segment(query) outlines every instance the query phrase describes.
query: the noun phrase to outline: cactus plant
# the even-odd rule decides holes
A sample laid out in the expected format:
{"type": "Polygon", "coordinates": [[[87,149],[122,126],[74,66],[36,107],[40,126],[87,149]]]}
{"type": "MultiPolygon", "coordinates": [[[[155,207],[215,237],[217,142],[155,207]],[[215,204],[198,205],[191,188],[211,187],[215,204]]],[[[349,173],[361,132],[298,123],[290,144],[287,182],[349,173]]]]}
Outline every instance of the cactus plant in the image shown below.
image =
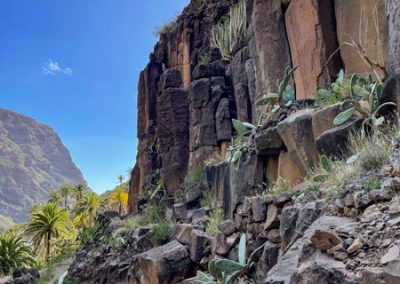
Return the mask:
{"type": "Polygon", "coordinates": [[[243,278],[255,264],[253,260],[255,254],[261,250],[265,245],[265,243],[259,247],[251,254],[247,260],[246,259],[247,250],[246,245],[246,237],[243,233],[240,238],[238,256],[239,262],[234,261],[226,259],[215,259],[211,260],[208,266],[208,270],[209,274],[203,273],[205,272],[198,271],[196,276],[192,283],[195,284],[240,284],[243,278]]]}
{"type": "Polygon", "coordinates": [[[294,68],[287,67],[285,71],[285,75],[282,81],[278,80],[275,92],[266,94],[261,98],[256,101],[256,106],[262,106],[267,105],[267,109],[265,113],[260,110],[258,108],[256,112],[259,118],[258,125],[260,125],[263,120],[273,120],[276,116],[280,109],[285,107],[289,105],[293,102],[294,98],[294,89],[289,83],[293,73],[297,68],[298,66],[292,67],[294,68]]]}
{"type": "Polygon", "coordinates": [[[231,53],[233,49],[235,43],[244,36],[246,35],[247,29],[247,12],[246,8],[247,0],[241,0],[236,4],[231,6],[228,14],[221,18],[219,22],[212,27],[211,32],[211,40],[213,45],[219,48],[220,51],[223,58],[227,59],[231,59],[231,53]]]}
{"type": "Polygon", "coordinates": [[[320,173],[313,176],[312,179],[315,182],[319,183],[320,182],[324,182],[329,176],[329,172],[330,174],[333,170],[333,167],[332,162],[326,155],[322,155],[320,158],[320,164],[322,168],[323,171],[320,173]]]}
{"type": "Polygon", "coordinates": [[[382,93],[382,85],[377,82],[372,82],[371,77],[368,83],[363,85],[357,84],[358,80],[356,75],[351,76],[351,86],[350,91],[351,99],[345,100],[342,104],[342,106],[346,105],[350,105],[350,107],[336,116],[334,120],[334,125],[337,126],[341,125],[348,121],[354,117],[359,117],[363,118],[363,121],[361,129],[361,134],[364,139],[369,129],[373,130],[380,126],[384,123],[385,119],[383,116],[378,117],[379,111],[386,106],[395,106],[395,103],[389,102],[379,105],[379,99],[382,93]]]}

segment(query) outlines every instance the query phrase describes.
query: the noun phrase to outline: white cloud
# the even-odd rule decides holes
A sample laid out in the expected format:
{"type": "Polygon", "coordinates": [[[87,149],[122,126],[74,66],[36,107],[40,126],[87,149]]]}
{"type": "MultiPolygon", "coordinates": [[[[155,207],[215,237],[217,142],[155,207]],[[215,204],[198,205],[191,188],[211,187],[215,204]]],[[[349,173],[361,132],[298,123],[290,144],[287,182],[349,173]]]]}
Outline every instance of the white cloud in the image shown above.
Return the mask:
{"type": "Polygon", "coordinates": [[[64,74],[69,76],[72,75],[72,69],[68,67],[62,66],[57,62],[50,59],[49,60],[45,62],[42,66],[42,71],[44,75],[56,75],[57,73],[64,74]]]}

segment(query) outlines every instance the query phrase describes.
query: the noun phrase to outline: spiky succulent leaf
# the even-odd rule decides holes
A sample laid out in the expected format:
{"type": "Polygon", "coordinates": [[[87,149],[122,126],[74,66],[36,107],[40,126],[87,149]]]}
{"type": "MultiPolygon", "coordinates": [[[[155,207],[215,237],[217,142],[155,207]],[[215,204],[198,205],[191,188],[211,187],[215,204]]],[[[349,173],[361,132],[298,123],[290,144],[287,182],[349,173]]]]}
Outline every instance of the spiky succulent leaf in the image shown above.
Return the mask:
{"type": "Polygon", "coordinates": [[[235,119],[232,119],[232,123],[235,129],[238,133],[239,135],[243,135],[247,132],[248,128],[240,121],[235,119]]]}
{"type": "Polygon", "coordinates": [[[214,278],[210,275],[208,275],[202,272],[203,271],[198,271],[196,276],[194,280],[193,279],[193,284],[209,284],[214,283],[214,278]]]}
{"type": "Polygon", "coordinates": [[[216,279],[222,279],[222,274],[220,270],[216,267],[216,259],[212,259],[209,263],[208,268],[208,270],[212,277],[214,277],[216,279]]]}
{"type": "Polygon", "coordinates": [[[245,127],[249,129],[256,129],[256,126],[250,123],[246,122],[242,122],[245,127]]]}
{"type": "Polygon", "coordinates": [[[245,266],[240,264],[240,263],[226,259],[218,259],[215,264],[217,269],[224,273],[231,274],[235,272],[243,270],[245,266]]]}
{"type": "Polygon", "coordinates": [[[245,265],[246,263],[246,235],[242,233],[239,244],[238,256],[239,262],[241,265],[245,265]]]}
{"type": "Polygon", "coordinates": [[[353,116],[354,112],[354,108],[350,108],[340,113],[335,117],[334,122],[333,122],[335,126],[337,126],[341,125],[346,122],[353,116]]]}
{"type": "Polygon", "coordinates": [[[325,155],[322,155],[320,158],[320,162],[323,168],[326,172],[332,172],[332,163],[330,159],[325,155]]]}
{"type": "Polygon", "coordinates": [[[312,180],[314,181],[312,182],[323,182],[327,180],[328,176],[328,174],[319,174],[314,176],[313,176],[312,180]]]}
{"type": "Polygon", "coordinates": [[[354,154],[356,155],[353,155],[346,160],[346,164],[351,164],[358,160],[358,156],[359,158],[358,154],[354,154]]]}

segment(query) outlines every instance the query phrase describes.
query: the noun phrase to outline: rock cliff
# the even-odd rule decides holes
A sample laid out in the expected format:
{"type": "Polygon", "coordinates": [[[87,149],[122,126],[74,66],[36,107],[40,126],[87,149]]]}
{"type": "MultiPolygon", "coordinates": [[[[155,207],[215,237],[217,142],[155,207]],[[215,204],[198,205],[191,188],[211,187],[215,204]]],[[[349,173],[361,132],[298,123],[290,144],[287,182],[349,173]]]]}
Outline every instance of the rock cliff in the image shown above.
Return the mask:
{"type": "MultiPolygon", "coordinates": [[[[154,174],[159,175],[170,195],[178,191],[187,172],[195,168],[209,157],[217,153],[225,153],[233,134],[231,119],[236,118],[242,121],[255,122],[257,118],[255,102],[264,95],[275,90],[276,81],[282,79],[288,66],[298,66],[293,77],[296,101],[299,105],[311,103],[314,99],[317,90],[336,78],[339,70],[344,69],[349,73],[370,74],[377,77],[384,76],[388,61],[388,26],[384,1],[367,0],[325,1],[309,0],[279,1],[245,0],[245,31],[243,36],[233,43],[229,56],[223,56],[212,40],[213,27],[228,15],[230,8],[239,1],[215,0],[192,0],[175,22],[163,30],[146,67],[140,74],[138,93],[138,153],[130,184],[130,208],[133,212],[139,194],[154,174]],[[357,49],[351,43],[362,48],[357,49]]],[[[280,168],[292,167],[290,159],[282,156],[280,160],[288,160],[280,168]]],[[[272,172],[269,177],[280,176],[272,172]]],[[[395,29],[392,19],[389,26],[395,29]]],[[[395,52],[394,43],[389,47],[395,52]]]]}
{"type": "Polygon", "coordinates": [[[0,109],[0,215],[8,216],[16,222],[21,222],[26,220],[27,214],[32,205],[47,201],[50,193],[56,190],[64,183],[74,184],[81,183],[86,183],[80,171],[75,165],[72,160],[69,152],[53,129],[48,126],[39,123],[31,118],[19,114],[5,109],[0,109]]]}

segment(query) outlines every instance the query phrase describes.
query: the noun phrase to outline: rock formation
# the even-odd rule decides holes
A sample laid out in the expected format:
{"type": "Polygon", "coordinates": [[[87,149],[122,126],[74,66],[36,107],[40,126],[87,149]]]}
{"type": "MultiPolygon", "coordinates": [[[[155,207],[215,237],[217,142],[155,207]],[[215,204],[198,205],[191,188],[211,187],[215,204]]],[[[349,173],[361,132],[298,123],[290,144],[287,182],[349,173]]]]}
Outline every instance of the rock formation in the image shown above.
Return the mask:
{"type": "MultiPolygon", "coordinates": [[[[138,137],[139,143],[136,164],[132,172],[130,186],[130,210],[134,211],[138,197],[151,176],[157,173],[164,182],[168,193],[172,194],[178,191],[187,172],[195,168],[212,155],[225,152],[234,133],[230,122],[232,118],[255,123],[257,119],[255,102],[268,92],[275,92],[276,80],[281,80],[287,67],[299,65],[293,78],[298,104],[312,102],[318,88],[323,87],[336,76],[340,69],[361,74],[384,75],[383,68],[388,67],[387,48],[389,44],[392,58],[396,58],[396,32],[395,9],[389,8],[389,30],[393,30],[393,39],[389,38],[384,1],[332,0],[323,1],[309,0],[277,1],[246,0],[246,34],[233,45],[229,59],[224,57],[212,43],[212,27],[221,20],[238,1],[216,0],[208,1],[192,0],[175,22],[163,32],[150,57],[150,61],[141,74],[138,91],[138,137]],[[364,52],[352,47],[346,43],[356,43],[364,52]],[[365,57],[377,64],[366,63],[365,57]],[[367,37],[359,37],[360,33],[367,37]]],[[[315,164],[315,153],[306,159],[295,154],[289,146],[288,155],[276,153],[275,157],[263,162],[265,167],[285,169],[293,169],[292,181],[299,180],[295,173],[304,174],[305,168],[315,164]]],[[[266,171],[264,179],[275,180],[279,175],[266,171]]],[[[396,5],[395,1],[388,1],[387,5],[396,5]]],[[[283,169],[280,174],[287,177],[283,169]]]]}
{"type": "Polygon", "coordinates": [[[5,109],[0,109],[0,215],[8,216],[16,222],[20,222],[25,221],[29,210],[33,205],[47,201],[51,192],[57,190],[62,184],[67,183],[74,185],[78,183],[86,183],[80,171],[75,165],[72,160],[70,154],[52,128],[39,123],[31,118],[16,113],[5,109]]]}

